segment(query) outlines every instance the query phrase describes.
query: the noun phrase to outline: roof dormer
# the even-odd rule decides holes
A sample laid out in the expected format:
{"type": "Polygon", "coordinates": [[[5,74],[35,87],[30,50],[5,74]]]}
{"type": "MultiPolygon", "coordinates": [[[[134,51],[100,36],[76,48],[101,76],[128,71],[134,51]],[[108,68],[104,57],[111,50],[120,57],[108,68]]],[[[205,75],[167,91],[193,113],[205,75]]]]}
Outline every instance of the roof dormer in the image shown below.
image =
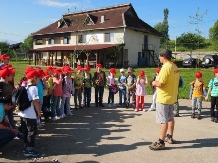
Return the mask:
{"type": "Polygon", "coordinates": [[[92,20],[91,15],[87,14],[86,18],[83,24],[84,26],[87,25],[94,25],[95,24],[93,18],[92,20]]]}

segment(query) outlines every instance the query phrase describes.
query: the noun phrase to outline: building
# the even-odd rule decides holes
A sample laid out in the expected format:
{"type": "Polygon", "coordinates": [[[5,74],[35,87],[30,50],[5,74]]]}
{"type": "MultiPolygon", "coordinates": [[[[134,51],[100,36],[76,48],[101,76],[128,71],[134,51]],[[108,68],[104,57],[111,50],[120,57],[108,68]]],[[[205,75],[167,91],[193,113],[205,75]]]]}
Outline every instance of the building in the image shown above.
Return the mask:
{"type": "Polygon", "coordinates": [[[102,63],[105,67],[109,67],[111,65],[118,67],[137,66],[142,67],[157,65],[159,61],[157,56],[160,43],[161,34],[152,27],[140,19],[131,4],[122,4],[120,5],[86,11],[63,14],[61,19],[34,33],[32,33],[33,39],[33,49],[30,51],[34,59],[36,64],[57,65],[62,65],[62,62],[68,63],[72,66],[78,64],[87,64],[95,67],[96,63],[102,63]]]}

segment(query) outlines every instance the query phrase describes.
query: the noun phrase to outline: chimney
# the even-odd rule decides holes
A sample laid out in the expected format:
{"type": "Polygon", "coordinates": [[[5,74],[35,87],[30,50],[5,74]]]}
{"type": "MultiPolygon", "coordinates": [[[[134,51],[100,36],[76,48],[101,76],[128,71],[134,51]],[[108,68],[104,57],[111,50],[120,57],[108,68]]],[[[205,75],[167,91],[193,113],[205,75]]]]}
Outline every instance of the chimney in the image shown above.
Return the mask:
{"type": "Polygon", "coordinates": [[[103,14],[101,17],[101,23],[104,23],[105,21],[105,16],[103,14]]]}

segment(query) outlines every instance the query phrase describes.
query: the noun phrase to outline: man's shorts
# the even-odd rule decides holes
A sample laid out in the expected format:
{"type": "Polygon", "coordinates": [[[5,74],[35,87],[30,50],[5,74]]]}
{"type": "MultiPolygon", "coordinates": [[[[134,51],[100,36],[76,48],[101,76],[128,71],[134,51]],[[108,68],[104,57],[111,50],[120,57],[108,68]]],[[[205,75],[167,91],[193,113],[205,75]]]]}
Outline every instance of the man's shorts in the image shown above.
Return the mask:
{"type": "Polygon", "coordinates": [[[174,118],[173,109],[173,104],[169,105],[170,104],[166,104],[156,103],[156,122],[159,123],[168,123],[168,121],[174,118]]]}

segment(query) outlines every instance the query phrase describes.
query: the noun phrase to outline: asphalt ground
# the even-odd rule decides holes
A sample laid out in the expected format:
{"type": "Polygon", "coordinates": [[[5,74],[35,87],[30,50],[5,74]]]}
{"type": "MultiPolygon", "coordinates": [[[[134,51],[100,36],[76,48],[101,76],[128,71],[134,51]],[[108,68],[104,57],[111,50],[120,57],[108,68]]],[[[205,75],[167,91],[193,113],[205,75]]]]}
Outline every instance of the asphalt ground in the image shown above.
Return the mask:
{"type": "MultiPolygon", "coordinates": [[[[175,144],[166,144],[166,150],[154,151],[150,150],[148,146],[154,141],[158,140],[160,125],[155,123],[155,111],[147,112],[140,111],[136,112],[131,108],[119,108],[115,107],[111,108],[107,107],[107,103],[104,103],[106,107],[94,107],[94,90],[92,93],[92,106],[89,108],[85,108],[73,111],[74,115],[50,123],[46,123],[44,128],[38,130],[38,134],[36,138],[36,148],[41,151],[43,155],[38,157],[25,157],[22,153],[22,141],[17,138],[3,148],[0,155],[0,162],[41,162],[82,163],[121,163],[125,162],[132,163],[160,163],[164,162],[171,163],[200,163],[218,163],[218,124],[210,121],[210,102],[203,102],[202,116],[201,120],[191,119],[191,100],[179,99],[180,109],[180,117],[175,117],[175,130],[174,134],[175,144]]],[[[145,104],[147,110],[150,105],[152,96],[148,95],[145,98],[145,104]]],[[[107,102],[108,95],[108,91],[105,90],[103,101],[107,102]]],[[[118,103],[118,93],[115,96],[115,103],[118,103]]],[[[15,120],[20,119],[16,115],[15,120]]],[[[71,104],[74,104],[72,97],[71,104]]]]}

